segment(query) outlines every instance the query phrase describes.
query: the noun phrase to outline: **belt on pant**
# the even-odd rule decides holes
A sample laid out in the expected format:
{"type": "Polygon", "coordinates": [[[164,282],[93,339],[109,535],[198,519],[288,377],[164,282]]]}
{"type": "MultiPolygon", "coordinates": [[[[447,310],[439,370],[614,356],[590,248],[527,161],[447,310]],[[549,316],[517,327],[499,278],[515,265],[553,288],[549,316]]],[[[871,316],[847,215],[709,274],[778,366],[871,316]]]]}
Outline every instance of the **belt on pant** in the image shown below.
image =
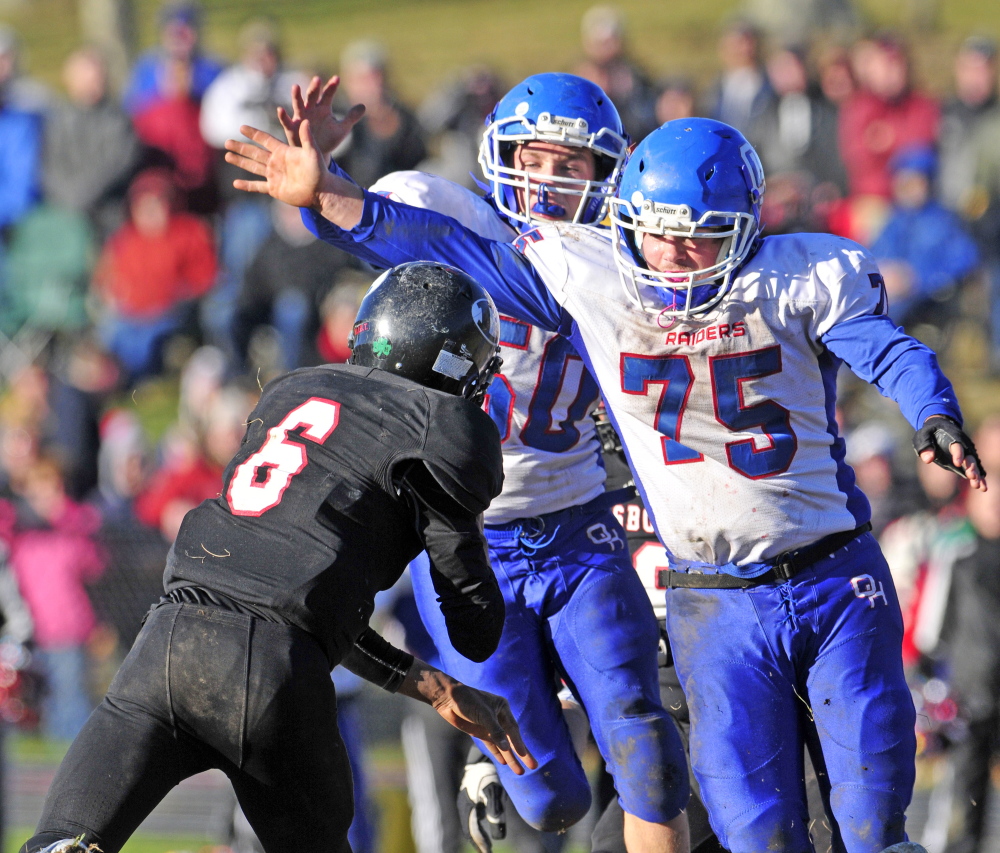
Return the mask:
{"type": "Polygon", "coordinates": [[[855,529],[831,534],[807,546],[779,554],[773,561],[773,567],[763,574],[753,578],[742,578],[722,572],[713,574],[681,572],[661,568],[657,574],[657,587],[670,589],[679,588],[742,589],[766,584],[783,582],[789,580],[811,565],[832,554],[869,531],[873,525],[869,522],[855,529]]]}

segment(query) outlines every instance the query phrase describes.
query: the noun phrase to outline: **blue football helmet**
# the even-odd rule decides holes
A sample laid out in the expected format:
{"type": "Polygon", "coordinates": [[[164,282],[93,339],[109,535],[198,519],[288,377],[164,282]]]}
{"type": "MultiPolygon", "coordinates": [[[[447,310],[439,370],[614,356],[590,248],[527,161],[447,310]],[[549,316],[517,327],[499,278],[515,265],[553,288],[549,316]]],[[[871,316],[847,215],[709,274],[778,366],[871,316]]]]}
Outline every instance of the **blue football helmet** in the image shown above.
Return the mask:
{"type": "Polygon", "coordinates": [[[628,140],[616,108],[600,87],[584,78],[562,72],[532,75],[517,85],[500,100],[488,118],[480,149],[479,161],[497,209],[510,220],[515,228],[544,221],[537,214],[559,217],[565,216],[565,209],[548,200],[548,192],[557,190],[561,195],[582,197],[571,221],[595,225],[603,220],[627,152],[628,140]],[[597,173],[595,180],[583,181],[554,176],[541,177],[513,167],[513,152],[517,145],[537,140],[564,146],[588,148],[596,155],[597,173]],[[519,198],[531,198],[533,193],[538,195],[532,210],[522,211],[519,198]]]}
{"type": "Polygon", "coordinates": [[[721,122],[702,118],[688,118],[669,121],[648,135],[630,154],[609,212],[614,230],[614,253],[626,294],[638,307],[666,318],[682,318],[705,314],[719,304],[729,292],[733,277],[755,248],[761,229],[760,212],[765,186],[763,169],[756,151],[738,130],[721,122]],[[714,265],[689,272],[655,272],[649,268],[642,255],[643,234],[719,240],[719,250],[714,265]]]}

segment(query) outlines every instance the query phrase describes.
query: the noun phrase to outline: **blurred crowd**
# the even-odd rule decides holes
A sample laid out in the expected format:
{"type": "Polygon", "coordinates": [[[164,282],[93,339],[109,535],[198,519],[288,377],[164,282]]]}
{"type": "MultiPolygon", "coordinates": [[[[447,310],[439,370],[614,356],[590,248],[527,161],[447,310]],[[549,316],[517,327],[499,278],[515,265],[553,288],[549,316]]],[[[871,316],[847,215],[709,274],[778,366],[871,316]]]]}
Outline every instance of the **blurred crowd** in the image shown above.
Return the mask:
{"type": "MultiPolygon", "coordinates": [[[[339,110],[364,102],[367,116],[332,156],[364,187],[391,171],[421,168],[475,189],[479,140],[494,104],[513,83],[485,65],[461,69],[417,105],[404,104],[392,88],[392,58],[378,41],[353,41],[329,68],[302,67],[285,59],[277,21],[254,19],[240,29],[238,59],[227,63],[201,47],[202,11],[194,2],[169,2],[159,10],[157,45],[133,59],[123,86],[113,86],[108,51],[84,43],[65,60],[59,93],[24,72],[18,33],[0,24],[0,605],[0,717],[66,740],[76,733],[159,592],[164,556],[186,510],[219,492],[223,467],[237,448],[263,382],[290,368],[347,359],[346,340],[362,294],[377,272],[313,238],[294,209],[234,190],[222,148],[245,123],[280,133],[274,111],[314,74],[342,76],[339,110]]],[[[1000,63],[994,38],[973,32],[953,50],[950,94],[934,96],[915,73],[911,53],[922,46],[896,32],[870,32],[848,0],[747,0],[717,35],[717,73],[703,80],[679,68],[658,79],[630,57],[626,17],[615,7],[595,6],[581,15],[579,61],[566,69],[601,84],[615,102],[633,142],[669,119],[701,114],[737,126],[757,148],[768,176],[763,218],[768,233],[827,230],[868,245],[880,262],[893,319],[984,383],[1000,378],[1000,63]]],[[[1000,489],[967,496],[956,478],[915,463],[903,431],[865,391],[848,384],[841,418],[852,462],[871,503],[906,608],[908,657],[926,752],[949,751],[954,808],[926,828],[928,850],[977,850],[1000,714],[1000,489]]],[[[987,472],[1000,473],[1000,421],[981,415],[977,440],[987,472]]]]}

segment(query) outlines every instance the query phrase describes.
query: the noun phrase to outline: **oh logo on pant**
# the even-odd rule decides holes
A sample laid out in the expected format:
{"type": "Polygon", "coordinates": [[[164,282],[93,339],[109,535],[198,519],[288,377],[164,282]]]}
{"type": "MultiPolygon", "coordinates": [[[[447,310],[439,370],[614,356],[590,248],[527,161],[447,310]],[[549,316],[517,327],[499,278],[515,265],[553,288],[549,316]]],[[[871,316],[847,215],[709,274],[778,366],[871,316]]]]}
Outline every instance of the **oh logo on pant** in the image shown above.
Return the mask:
{"type": "Polygon", "coordinates": [[[624,541],[621,537],[618,530],[609,531],[607,527],[604,523],[596,523],[587,528],[586,533],[589,539],[596,545],[608,544],[612,553],[619,547],[624,550],[626,546],[624,541]]]}
{"type": "Polygon", "coordinates": [[[852,578],[850,582],[853,588],[856,597],[867,600],[869,606],[873,609],[876,605],[876,599],[881,598],[884,605],[888,606],[888,602],[884,590],[883,582],[878,582],[870,575],[866,574],[852,578]]]}

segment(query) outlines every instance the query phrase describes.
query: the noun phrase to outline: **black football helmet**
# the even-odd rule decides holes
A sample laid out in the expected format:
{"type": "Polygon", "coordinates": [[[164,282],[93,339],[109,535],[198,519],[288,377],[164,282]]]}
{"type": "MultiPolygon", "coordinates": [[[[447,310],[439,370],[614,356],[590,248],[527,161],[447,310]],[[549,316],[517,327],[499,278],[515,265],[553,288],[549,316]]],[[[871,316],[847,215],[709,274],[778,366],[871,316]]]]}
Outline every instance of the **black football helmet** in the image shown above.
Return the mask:
{"type": "Polygon", "coordinates": [[[352,353],[348,363],[379,368],[408,378],[424,386],[460,396],[480,403],[501,363],[499,352],[500,323],[497,310],[489,294],[467,274],[450,266],[426,260],[401,264],[384,272],[371,286],[361,303],[349,341],[352,353]]]}

